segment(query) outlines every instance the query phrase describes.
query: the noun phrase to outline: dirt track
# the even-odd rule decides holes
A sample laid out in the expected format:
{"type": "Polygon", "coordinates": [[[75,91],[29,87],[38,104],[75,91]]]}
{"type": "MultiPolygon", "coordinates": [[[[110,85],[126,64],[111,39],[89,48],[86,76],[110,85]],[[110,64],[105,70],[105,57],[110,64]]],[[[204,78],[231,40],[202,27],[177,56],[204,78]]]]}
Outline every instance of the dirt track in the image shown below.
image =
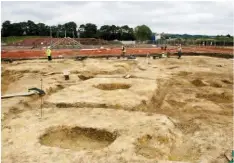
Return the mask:
{"type": "MultiPolygon", "coordinates": [[[[106,49],[82,50],[65,50],[67,49],[61,50],[52,50],[52,56],[56,57],[60,55],[63,55],[64,57],[69,56],[90,55],[100,55],[111,54],[120,55],[121,53],[121,49],[119,48],[114,48],[110,49],[106,49]]],[[[45,57],[45,53],[44,50],[5,50],[3,51],[2,52],[2,58],[34,58],[45,57]]],[[[184,53],[190,53],[188,52],[199,53],[213,53],[228,54],[232,55],[233,53],[233,49],[226,48],[222,48],[206,47],[205,48],[201,47],[184,47],[183,50],[184,53]]],[[[156,53],[161,53],[164,51],[159,48],[127,48],[127,54],[133,54],[135,55],[140,54],[144,54],[151,53],[149,54],[156,53]]],[[[172,48],[171,52],[176,54],[176,49],[171,47],[172,48]]]]}
{"type": "Polygon", "coordinates": [[[36,96],[30,97],[20,97],[2,100],[2,161],[6,163],[45,162],[50,163],[54,162],[59,163],[69,162],[80,163],[94,162],[103,163],[156,163],[198,163],[202,162],[211,163],[226,163],[225,152],[230,153],[232,149],[232,141],[233,135],[232,131],[233,99],[233,60],[204,57],[186,57],[179,60],[173,57],[154,60],[150,59],[148,65],[146,60],[141,57],[137,60],[95,59],[88,59],[83,61],[63,60],[53,60],[51,64],[44,60],[19,61],[8,64],[2,64],[2,94],[27,91],[30,87],[40,87],[40,79],[43,78],[43,88],[47,94],[43,98],[43,117],[40,119],[40,97],[36,96]],[[62,74],[64,70],[70,70],[70,80],[65,81],[62,74]],[[81,74],[89,74],[92,78],[85,80],[77,76],[81,74]],[[127,79],[122,78],[127,74],[131,76],[127,79]]]}

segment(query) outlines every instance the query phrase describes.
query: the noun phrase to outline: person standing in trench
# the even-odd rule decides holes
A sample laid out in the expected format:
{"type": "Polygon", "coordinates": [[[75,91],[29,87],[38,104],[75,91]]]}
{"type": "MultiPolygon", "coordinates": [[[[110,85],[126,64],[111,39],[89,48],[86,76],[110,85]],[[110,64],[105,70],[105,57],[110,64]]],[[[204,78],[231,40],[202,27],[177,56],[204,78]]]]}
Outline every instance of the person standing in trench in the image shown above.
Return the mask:
{"type": "Polygon", "coordinates": [[[48,46],[46,50],[47,58],[48,56],[48,61],[51,61],[52,59],[50,46],[48,46]]]}
{"type": "Polygon", "coordinates": [[[124,59],[126,52],[126,47],[124,46],[122,46],[122,56],[124,59]]]}
{"type": "Polygon", "coordinates": [[[181,43],[178,47],[178,59],[180,59],[182,54],[182,52],[181,43]]]}

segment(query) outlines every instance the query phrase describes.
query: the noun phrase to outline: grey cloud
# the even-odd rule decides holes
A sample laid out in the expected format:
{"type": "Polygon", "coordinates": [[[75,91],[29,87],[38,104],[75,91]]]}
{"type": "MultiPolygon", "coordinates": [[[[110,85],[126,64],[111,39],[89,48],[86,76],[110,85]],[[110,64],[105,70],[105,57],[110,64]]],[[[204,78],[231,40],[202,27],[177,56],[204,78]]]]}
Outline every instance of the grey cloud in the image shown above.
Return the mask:
{"type": "Polygon", "coordinates": [[[46,17],[48,16],[48,13],[44,12],[41,12],[36,10],[31,9],[33,10],[16,11],[18,10],[14,11],[12,11],[12,14],[19,15],[26,17],[30,16],[31,17],[35,17],[33,18],[38,19],[40,20],[43,16],[44,21],[49,20],[54,17],[56,17],[56,13],[50,13],[50,17],[46,17]]]}
{"type": "Polygon", "coordinates": [[[228,33],[233,34],[233,7],[234,3],[231,1],[225,1],[221,2],[217,1],[193,1],[195,2],[187,1],[144,1],[140,2],[124,1],[113,1],[109,2],[95,1],[79,1],[49,2],[14,2],[2,2],[2,22],[6,20],[18,21],[24,21],[31,20],[45,23],[49,25],[54,25],[71,21],[76,22],[78,26],[81,24],[90,22],[98,25],[99,27],[104,24],[127,25],[134,28],[138,25],[144,24],[149,26],[154,32],[187,33],[198,34],[226,34],[228,33]]]}

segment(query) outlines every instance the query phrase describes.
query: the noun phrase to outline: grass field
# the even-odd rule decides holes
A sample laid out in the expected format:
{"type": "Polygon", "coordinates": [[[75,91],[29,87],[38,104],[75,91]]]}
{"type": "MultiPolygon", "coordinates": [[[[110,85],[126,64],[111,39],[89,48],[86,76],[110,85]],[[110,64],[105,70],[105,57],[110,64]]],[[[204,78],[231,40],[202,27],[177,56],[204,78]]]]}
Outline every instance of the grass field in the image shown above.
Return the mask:
{"type": "Polygon", "coordinates": [[[14,42],[23,41],[24,39],[33,38],[42,38],[47,36],[10,36],[8,37],[1,37],[1,42],[8,44],[10,44],[14,42]]]}

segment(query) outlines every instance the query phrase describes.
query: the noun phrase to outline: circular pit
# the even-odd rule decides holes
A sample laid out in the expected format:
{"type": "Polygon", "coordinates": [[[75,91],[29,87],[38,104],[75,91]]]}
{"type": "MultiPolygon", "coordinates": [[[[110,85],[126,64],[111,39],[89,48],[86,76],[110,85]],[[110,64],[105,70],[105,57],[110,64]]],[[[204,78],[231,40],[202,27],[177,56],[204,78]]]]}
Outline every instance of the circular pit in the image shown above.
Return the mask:
{"type": "Polygon", "coordinates": [[[42,145],[44,145],[52,147],[57,147],[66,149],[77,150],[75,151],[84,150],[94,150],[103,148],[108,146],[116,139],[117,135],[116,133],[112,133],[104,130],[100,130],[91,128],[87,128],[73,127],[74,128],[69,127],[59,126],[60,127],[55,127],[51,128],[44,134],[39,138],[42,145]]]}

